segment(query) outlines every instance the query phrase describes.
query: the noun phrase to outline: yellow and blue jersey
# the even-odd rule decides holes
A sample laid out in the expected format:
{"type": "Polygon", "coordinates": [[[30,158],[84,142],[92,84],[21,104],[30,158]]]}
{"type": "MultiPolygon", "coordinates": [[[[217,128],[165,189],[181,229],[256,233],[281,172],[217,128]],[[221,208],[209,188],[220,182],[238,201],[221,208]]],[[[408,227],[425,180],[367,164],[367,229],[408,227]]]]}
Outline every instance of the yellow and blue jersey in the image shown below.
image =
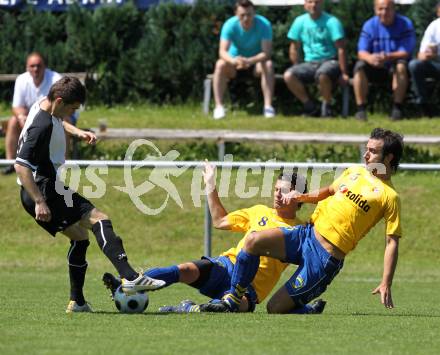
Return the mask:
{"type": "Polygon", "coordinates": [[[346,254],[355,248],[357,244],[380,219],[384,218],[386,226],[386,235],[402,236],[400,213],[401,209],[399,196],[390,181],[384,181],[374,176],[364,167],[352,167],[345,170],[332,184],[335,194],[319,202],[311,218],[317,231],[346,254]]]}
{"type": "MultiPolygon", "coordinates": [[[[292,219],[285,219],[278,216],[276,210],[263,205],[256,205],[250,208],[238,210],[230,213],[226,215],[232,231],[236,231],[245,232],[245,236],[240,241],[236,247],[232,248],[221,254],[222,256],[226,256],[235,264],[237,255],[244,245],[245,238],[250,233],[254,231],[260,231],[273,228],[288,227],[303,223],[298,218],[292,219]]],[[[273,258],[262,256],[260,259],[259,269],[252,283],[252,285],[256,292],[258,297],[258,301],[261,302],[266,298],[278,281],[282,273],[288,265],[288,264],[273,258]]]]}

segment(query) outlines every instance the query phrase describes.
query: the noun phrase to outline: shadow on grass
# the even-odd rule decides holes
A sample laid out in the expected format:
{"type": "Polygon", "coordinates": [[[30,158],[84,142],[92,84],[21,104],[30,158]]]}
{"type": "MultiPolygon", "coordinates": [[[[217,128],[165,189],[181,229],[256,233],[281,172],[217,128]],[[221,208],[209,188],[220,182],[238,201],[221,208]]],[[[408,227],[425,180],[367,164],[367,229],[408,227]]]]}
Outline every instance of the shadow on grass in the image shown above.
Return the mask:
{"type": "Polygon", "coordinates": [[[155,315],[166,316],[170,315],[183,314],[187,315],[190,313],[177,313],[167,312],[169,313],[163,312],[157,312],[135,313],[130,314],[128,313],[121,313],[117,311],[94,311],[93,314],[106,315],[133,315],[152,316],[157,316],[155,315]]]}

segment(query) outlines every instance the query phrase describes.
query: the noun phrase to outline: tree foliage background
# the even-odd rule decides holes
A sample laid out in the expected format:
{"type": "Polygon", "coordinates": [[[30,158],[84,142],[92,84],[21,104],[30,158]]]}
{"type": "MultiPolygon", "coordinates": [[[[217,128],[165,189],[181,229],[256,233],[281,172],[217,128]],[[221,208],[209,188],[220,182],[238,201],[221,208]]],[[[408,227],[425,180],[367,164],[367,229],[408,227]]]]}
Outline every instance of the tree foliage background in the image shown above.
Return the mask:
{"type": "MultiPolygon", "coordinates": [[[[31,7],[22,12],[0,10],[0,73],[20,73],[24,71],[26,54],[35,50],[40,52],[46,57],[48,66],[59,72],[85,71],[100,74],[96,82],[88,81],[89,99],[94,102],[110,105],[117,103],[149,101],[155,103],[182,102],[201,99],[203,78],[213,70],[217,56],[220,29],[224,21],[233,15],[233,1],[200,0],[193,6],[163,3],[143,12],[130,3],[119,7],[102,7],[94,11],[89,11],[72,4],[66,13],[35,12],[31,7]]],[[[349,63],[354,64],[357,39],[363,22],[373,15],[372,0],[341,0],[338,4],[326,1],[326,10],[339,17],[344,25],[348,42],[349,63]]],[[[289,66],[287,33],[294,18],[304,12],[301,6],[288,7],[258,7],[257,12],[272,20],[274,36],[274,51],[273,56],[276,72],[281,73],[289,66]]],[[[409,16],[414,22],[420,40],[424,30],[435,17],[434,10],[437,0],[419,0],[414,5],[401,7],[400,11],[409,16]]],[[[1,83],[0,88],[0,99],[10,101],[12,94],[13,83],[1,83]]],[[[277,100],[291,100],[286,90],[277,90],[277,100]]],[[[259,93],[258,87],[249,93],[249,101],[255,100],[259,93]]]]}

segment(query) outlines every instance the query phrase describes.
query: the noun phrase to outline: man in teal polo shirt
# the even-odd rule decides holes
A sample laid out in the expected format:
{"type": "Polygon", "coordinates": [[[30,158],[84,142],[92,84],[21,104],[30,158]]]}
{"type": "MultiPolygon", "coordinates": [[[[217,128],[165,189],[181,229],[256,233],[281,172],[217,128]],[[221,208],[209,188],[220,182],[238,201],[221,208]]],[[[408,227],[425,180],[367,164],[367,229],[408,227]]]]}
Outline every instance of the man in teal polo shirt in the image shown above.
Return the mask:
{"type": "Polygon", "coordinates": [[[348,82],[345,47],[344,32],[341,22],[335,17],[322,10],[323,0],[305,0],[304,6],[306,13],[296,18],[291,27],[287,36],[292,41],[289,48],[289,56],[293,66],[286,70],[284,74],[284,79],[289,89],[304,105],[304,114],[308,116],[314,116],[319,113],[319,109],[306,91],[305,84],[317,82],[323,102],[321,113],[322,118],[332,116],[331,104],[333,87],[340,77],[344,83],[348,82]],[[300,53],[301,45],[304,55],[304,62],[301,62],[300,53]]]}
{"type": "Polygon", "coordinates": [[[221,119],[225,117],[225,111],[223,103],[223,96],[229,80],[236,78],[238,74],[243,75],[247,73],[256,76],[261,77],[261,84],[264,100],[264,116],[269,118],[275,116],[275,111],[272,106],[272,102],[274,87],[274,73],[271,59],[272,45],[272,30],[270,22],[264,17],[255,14],[255,9],[253,3],[248,0],[237,0],[235,7],[235,16],[227,20],[224,24],[221,31],[219,51],[219,58],[216,63],[213,81],[213,87],[215,103],[214,115],[214,119],[221,119]]]}

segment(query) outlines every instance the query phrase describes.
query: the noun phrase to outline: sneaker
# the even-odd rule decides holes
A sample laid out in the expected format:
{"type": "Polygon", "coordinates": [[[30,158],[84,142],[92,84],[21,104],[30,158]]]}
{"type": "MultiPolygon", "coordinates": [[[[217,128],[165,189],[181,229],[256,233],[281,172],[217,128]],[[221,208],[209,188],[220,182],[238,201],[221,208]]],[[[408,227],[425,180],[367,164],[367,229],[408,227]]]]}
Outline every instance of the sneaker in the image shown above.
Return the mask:
{"type": "Polygon", "coordinates": [[[223,119],[225,116],[226,115],[225,110],[223,106],[219,106],[215,108],[213,114],[213,118],[216,120],[223,119]]]}
{"type": "Polygon", "coordinates": [[[274,108],[271,106],[267,107],[265,107],[263,111],[263,114],[265,118],[271,118],[275,117],[276,113],[274,108]]]}
{"type": "Polygon", "coordinates": [[[314,102],[310,100],[304,104],[304,107],[303,116],[310,117],[318,117],[320,113],[320,110],[314,102]]]}
{"type": "Polygon", "coordinates": [[[76,301],[71,300],[68,305],[66,309],[66,313],[70,313],[85,312],[93,313],[93,310],[90,305],[87,301],[82,306],[78,305],[76,301]]]}
{"type": "Polygon", "coordinates": [[[152,291],[160,289],[166,286],[166,281],[154,279],[142,274],[138,274],[140,275],[134,280],[130,281],[126,279],[122,279],[122,290],[125,294],[129,295],[141,291],[152,291]]]}
{"type": "Polygon", "coordinates": [[[322,103],[321,110],[321,117],[324,118],[329,118],[333,117],[333,113],[332,106],[330,104],[326,103],[322,103]]]}
{"type": "Polygon", "coordinates": [[[323,313],[323,311],[326,305],[326,301],[325,301],[321,299],[318,299],[309,304],[309,305],[311,309],[309,313],[307,314],[319,314],[323,313]]]}
{"type": "Polygon", "coordinates": [[[365,121],[363,122],[367,121],[367,114],[365,110],[358,110],[355,115],[355,119],[359,120],[360,121],[365,121]]]}
{"type": "Polygon", "coordinates": [[[426,103],[419,106],[421,106],[418,112],[422,112],[423,116],[426,117],[430,118],[434,117],[434,111],[435,111],[433,107],[430,103],[426,103]]]}
{"type": "Polygon", "coordinates": [[[200,305],[200,311],[203,312],[224,313],[231,312],[238,312],[241,300],[232,294],[226,294],[221,300],[217,299],[212,299],[209,303],[200,305]]]}
{"type": "Polygon", "coordinates": [[[2,169],[2,175],[9,175],[16,172],[15,171],[14,165],[10,165],[2,169]]]}
{"type": "Polygon", "coordinates": [[[402,119],[403,117],[402,112],[400,108],[396,106],[393,106],[390,116],[390,119],[393,121],[397,121],[402,119]]]}
{"type": "Polygon", "coordinates": [[[109,289],[111,292],[111,296],[113,300],[114,298],[114,296],[117,289],[122,283],[120,278],[117,277],[110,273],[104,273],[102,279],[103,282],[107,289],[109,289]]]}
{"type": "Polygon", "coordinates": [[[179,305],[175,306],[166,306],[160,307],[158,311],[162,313],[200,313],[200,306],[198,305],[194,302],[190,300],[184,300],[179,303],[179,305]]]}

